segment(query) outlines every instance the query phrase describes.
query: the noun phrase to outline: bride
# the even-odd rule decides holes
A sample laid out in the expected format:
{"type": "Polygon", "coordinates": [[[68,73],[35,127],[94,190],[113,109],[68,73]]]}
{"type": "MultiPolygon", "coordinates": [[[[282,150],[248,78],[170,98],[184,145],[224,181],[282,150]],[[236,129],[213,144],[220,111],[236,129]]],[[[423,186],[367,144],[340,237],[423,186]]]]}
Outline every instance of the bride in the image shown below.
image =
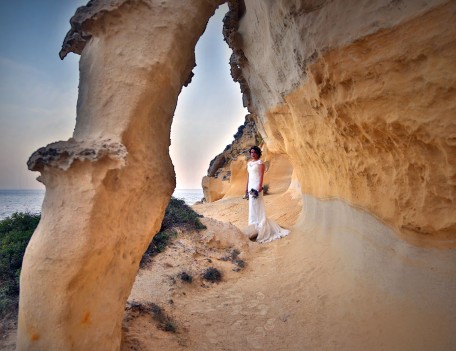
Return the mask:
{"type": "Polygon", "coordinates": [[[248,220],[249,228],[253,227],[255,229],[255,233],[249,236],[253,241],[256,237],[256,242],[265,243],[285,236],[289,234],[289,230],[284,229],[272,220],[266,217],[265,206],[263,198],[263,181],[265,166],[263,162],[260,158],[262,153],[260,148],[257,146],[252,146],[250,149],[251,162],[250,160],[247,165],[248,171],[248,175],[246,187],[246,195],[249,199],[249,215],[248,220]]]}

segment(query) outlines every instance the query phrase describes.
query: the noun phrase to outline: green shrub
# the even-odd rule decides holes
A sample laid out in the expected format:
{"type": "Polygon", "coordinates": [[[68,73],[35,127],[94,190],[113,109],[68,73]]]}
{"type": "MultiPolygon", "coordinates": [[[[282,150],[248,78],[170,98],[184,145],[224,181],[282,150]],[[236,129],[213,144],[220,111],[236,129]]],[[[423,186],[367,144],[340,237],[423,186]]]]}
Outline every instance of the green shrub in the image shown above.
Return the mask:
{"type": "Polygon", "coordinates": [[[185,226],[190,228],[188,229],[194,229],[198,230],[207,228],[200,222],[201,215],[195,212],[192,208],[185,204],[185,200],[171,197],[170,201],[166,209],[162,224],[160,231],[162,231],[173,227],[180,226],[185,226]]]}
{"type": "MultiPolygon", "coordinates": [[[[172,238],[174,238],[177,236],[177,232],[175,230],[171,229],[166,229],[162,231],[161,231],[155,235],[144,255],[147,256],[153,256],[165,250],[166,246],[168,245],[172,238]]],[[[143,260],[145,259],[143,256],[143,260]]]]}
{"type": "Polygon", "coordinates": [[[19,280],[24,252],[29,241],[40,220],[40,214],[20,213],[14,213],[14,214],[0,221],[0,316],[3,317],[8,313],[16,310],[18,301],[19,287],[19,280]]]}
{"type": "Polygon", "coordinates": [[[263,194],[266,195],[269,193],[269,184],[263,184],[263,194]]]}
{"type": "Polygon", "coordinates": [[[175,228],[180,227],[190,230],[196,230],[207,229],[201,222],[199,218],[203,217],[197,213],[190,207],[186,204],[184,200],[171,197],[170,201],[165,211],[165,213],[160,230],[154,237],[142,258],[140,266],[143,267],[150,262],[151,257],[161,252],[165,249],[172,239],[176,237],[177,235],[175,228]]]}

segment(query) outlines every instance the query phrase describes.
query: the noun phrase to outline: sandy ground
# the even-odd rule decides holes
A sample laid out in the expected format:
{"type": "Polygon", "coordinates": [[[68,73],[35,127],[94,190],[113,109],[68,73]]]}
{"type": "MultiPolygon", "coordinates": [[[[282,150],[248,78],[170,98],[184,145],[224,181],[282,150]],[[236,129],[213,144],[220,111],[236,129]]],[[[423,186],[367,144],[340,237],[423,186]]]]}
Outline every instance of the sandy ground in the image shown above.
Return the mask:
{"type": "Polygon", "coordinates": [[[176,333],[162,331],[149,313],[144,313],[137,317],[124,322],[122,350],[367,350],[455,350],[456,340],[454,330],[456,311],[454,300],[456,289],[450,278],[456,271],[454,251],[435,260],[427,257],[440,254],[407,246],[388,228],[365,212],[351,208],[341,202],[314,203],[310,200],[303,205],[308,215],[300,215],[303,204],[287,194],[265,196],[268,213],[283,226],[292,228],[292,232],[288,237],[266,244],[250,243],[238,229],[246,226],[247,202],[237,198],[224,199],[211,204],[195,205],[195,209],[206,217],[207,232],[184,234],[161,256],[157,256],[150,268],[140,272],[129,300],[142,303],[153,302],[162,307],[176,326],[176,333]],[[205,283],[200,277],[201,272],[208,266],[219,268],[224,277],[220,283],[205,283]],[[225,259],[234,248],[246,265],[239,271],[235,263],[225,259]],[[190,272],[194,278],[191,284],[183,282],[178,275],[182,271],[190,272]],[[431,260],[434,272],[428,267],[431,260]]]}
{"type": "MultiPolygon", "coordinates": [[[[288,237],[266,244],[251,242],[241,231],[247,224],[247,201],[234,197],[208,204],[194,205],[194,209],[206,217],[202,219],[207,229],[200,232],[181,232],[170,246],[139,271],[128,302],[122,330],[122,351],[133,350],[265,350],[456,350],[456,281],[456,250],[425,249],[411,246],[403,241],[389,228],[367,213],[338,201],[319,201],[310,197],[294,198],[288,193],[269,195],[265,197],[268,214],[281,225],[293,229],[288,237]],[[217,268],[222,274],[222,280],[214,283],[202,280],[202,273],[209,267],[217,268]],[[191,283],[180,278],[183,272],[193,277],[191,283]]],[[[0,342],[1,350],[14,350],[14,332],[0,342]]]]}
{"type": "MultiPolygon", "coordinates": [[[[194,209],[206,218],[201,219],[208,229],[199,233],[180,233],[176,241],[162,254],[156,256],[148,268],[140,270],[128,302],[145,304],[152,302],[161,307],[177,327],[175,333],[163,331],[150,313],[141,313],[132,318],[127,317],[124,321],[122,350],[237,350],[257,348],[246,343],[245,337],[255,334],[255,329],[263,327],[257,323],[268,323],[265,328],[271,328],[273,322],[268,313],[269,308],[265,293],[245,281],[258,277],[255,261],[259,258],[278,260],[270,252],[274,245],[268,246],[258,244],[249,240],[240,229],[247,226],[248,201],[235,197],[209,204],[195,205],[194,209]],[[206,282],[200,275],[209,267],[213,267],[222,272],[222,280],[216,283],[206,282]],[[179,277],[183,271],[194,277],[191,283],[185,282],[179,277]]],[[[300,205],[288,195],[273,195],[265,197],[266,204],[274,214],[272,218],[284,227],[291,227],[296,221],[300,212],[300,205]],[[295,204],[290,211],[290,203],[295,204]]],[[[262,275],[270,275],[269,271],[264,271],[262,275]]]]}

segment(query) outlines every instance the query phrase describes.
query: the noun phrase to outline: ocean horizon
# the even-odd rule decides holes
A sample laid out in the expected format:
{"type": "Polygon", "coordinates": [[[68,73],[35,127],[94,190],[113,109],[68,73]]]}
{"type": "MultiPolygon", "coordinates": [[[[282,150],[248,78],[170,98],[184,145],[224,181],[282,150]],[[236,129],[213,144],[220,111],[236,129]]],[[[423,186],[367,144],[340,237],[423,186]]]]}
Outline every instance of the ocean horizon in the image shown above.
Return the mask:
{"type": "MultiPolygon", "coordinates": [[[[41,212],[42,203],[44,198],[45,189],[0,189],[0,220],[8,217],[17,212],[23,212],[37,214],[41,212]]],[[[203,189],[176,189],[172,195],[175,198],[183,199],[187,205],[192,205],[203,198],[203,189]]]]}

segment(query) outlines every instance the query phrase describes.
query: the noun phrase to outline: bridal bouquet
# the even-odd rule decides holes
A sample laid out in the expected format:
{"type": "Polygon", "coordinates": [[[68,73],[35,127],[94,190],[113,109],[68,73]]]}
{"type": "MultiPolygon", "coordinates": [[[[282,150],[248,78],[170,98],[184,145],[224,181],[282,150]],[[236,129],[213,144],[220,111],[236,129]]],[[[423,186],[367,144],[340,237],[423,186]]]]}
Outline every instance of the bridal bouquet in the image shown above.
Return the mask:
{"type": "Polygon", "coordinates": [[[255,199],[258,198],[259,194],[260,193],[256,190],[252,188],[249,193],[252,197],[253,198],[255,199]]]}

